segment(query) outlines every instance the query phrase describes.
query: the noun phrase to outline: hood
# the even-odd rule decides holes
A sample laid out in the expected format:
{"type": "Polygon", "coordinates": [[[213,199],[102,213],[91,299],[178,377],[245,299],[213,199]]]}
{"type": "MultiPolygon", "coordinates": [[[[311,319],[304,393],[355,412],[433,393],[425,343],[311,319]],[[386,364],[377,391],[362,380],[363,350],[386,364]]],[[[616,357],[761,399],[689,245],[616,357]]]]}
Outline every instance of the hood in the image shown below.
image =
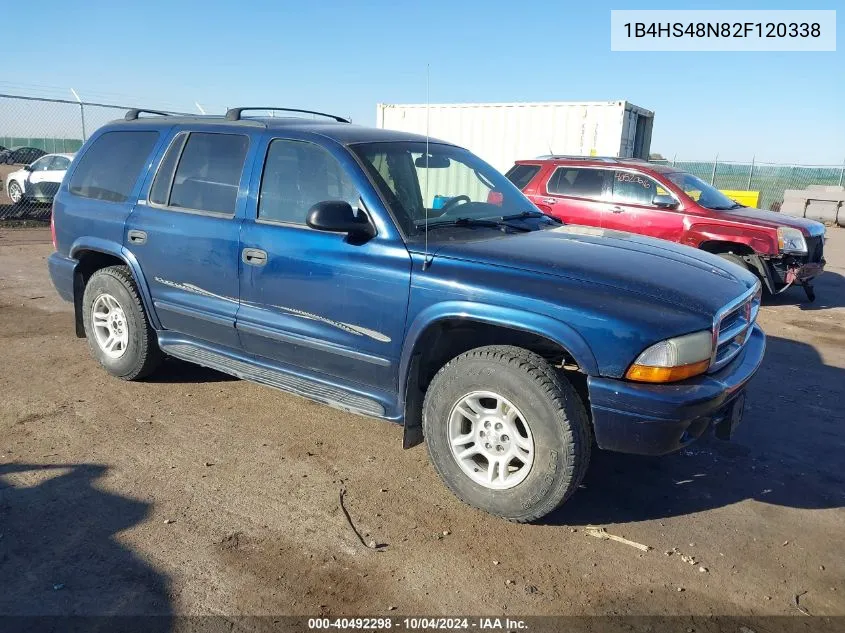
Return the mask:
{"type": "Polygon", "coordinates": [[[434,258],[447,257],[552,275],[615,288],[621,293],[634,293],[646,296],[662,303],[669,303],[711,316],[725,305],[753,287],[757,280],[751,273],[717,256],[671,242],[623,232],[582,226],[568,226],[517,234],[505,234],[487,230],[491,237],[467,241],[440,242],[432,249],[434,258]]]}
{"type": "Polygon", "coordinates": [[[825,231],[824,225],[819,222],[805,218],[786,215],[782,213],[750,208],[740,208],[740,209],[718,212],[727,219],[754,225],[775,229],[780,226],[797,228],[803,232],[805,236],[814,236],[823,235],[825,231]]]}

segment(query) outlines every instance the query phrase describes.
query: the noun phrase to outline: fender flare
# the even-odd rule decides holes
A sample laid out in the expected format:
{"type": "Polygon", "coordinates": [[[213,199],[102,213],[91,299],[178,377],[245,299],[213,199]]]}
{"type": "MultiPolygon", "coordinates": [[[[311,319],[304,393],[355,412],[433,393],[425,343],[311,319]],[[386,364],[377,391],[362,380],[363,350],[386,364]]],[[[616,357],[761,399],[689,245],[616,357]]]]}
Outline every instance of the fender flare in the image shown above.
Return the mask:
{"type": "Polygon", "coordinates": [[[465,301],[448,301],[432,305],[418,313],[407,329],[400,359],[399,372],[400,404],[404,407],[412,357],[418,342],[425,331],[434,324],[450,319],[460,319],[504,327],[537,335],[553,341],[567,350],[582,370],[589,375],[598,375],[598,365],[590,347],[577,331],[565,323],[544,315],[524,311],[517,309],[465,301]]]}
{"type": "Polygon", "coordinates": [[[758,255],[774,255],[778,254],[777,245],[777,240],[765,230],[750,230],[746,228],[735,228],[701,222],[692,224],[687,231],[687,238],[684,243],[699,248],[702,243],[710,241],[731,242],[744,245],[752,250],[758,255]]]}
{"type": "Polygon", "coordinates": [[[129,268],[138,288],[151,325],[155,329],[161,329],[160,322],[157,316],[147,282],[137,259],[132,252],[115,242],[94,237],[82,237],[74,241],[70,249],[69,256],[74,259],[78,259],[77,255],[81,251],[93,251],[113,256],[123,261],[129,268]]]}

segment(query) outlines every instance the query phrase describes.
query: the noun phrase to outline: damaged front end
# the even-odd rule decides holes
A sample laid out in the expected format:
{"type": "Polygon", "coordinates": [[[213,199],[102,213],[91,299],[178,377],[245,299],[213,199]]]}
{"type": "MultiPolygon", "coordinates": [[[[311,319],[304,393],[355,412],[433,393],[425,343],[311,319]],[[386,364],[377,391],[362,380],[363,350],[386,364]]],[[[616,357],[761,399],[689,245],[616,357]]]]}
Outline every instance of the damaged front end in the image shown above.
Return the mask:
{"type": "Polygon", "coordinates": [[[767,285],[772,294],[777,294],[786,290],[795,284],[803,287],[809,301],[815,301],[815,296],[812,281],[824,272],[825,260],[823,254],[825,237],[821,235],[804,237],[805,247],[805,253],[786,253],[779,256],[766,258],[764,262],[766,266],[769,278],[767,285]]]}

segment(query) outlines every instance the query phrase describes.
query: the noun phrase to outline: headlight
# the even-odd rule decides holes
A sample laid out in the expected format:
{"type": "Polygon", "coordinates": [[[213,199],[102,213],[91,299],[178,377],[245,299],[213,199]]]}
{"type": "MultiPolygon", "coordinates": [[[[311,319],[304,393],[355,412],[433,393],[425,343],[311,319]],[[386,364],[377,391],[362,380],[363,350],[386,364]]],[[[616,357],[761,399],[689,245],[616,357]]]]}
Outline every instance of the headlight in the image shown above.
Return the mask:
{"type": "Polygon", "coordinates": [[[800,230],[789,227],[779,227],[777,230],[779,250],[785,254],[807,254],[807,245],[803,234],[800,230]]]}
{"type": "Polygon", "coordinates": [[[674,382],[703,373],[709,368],[713,351],[714,339],[712,331],[707,330],[665,340],[651,346],[641,353],[627,371],[626,378],[636,381],[658,383],[674,382]]]}

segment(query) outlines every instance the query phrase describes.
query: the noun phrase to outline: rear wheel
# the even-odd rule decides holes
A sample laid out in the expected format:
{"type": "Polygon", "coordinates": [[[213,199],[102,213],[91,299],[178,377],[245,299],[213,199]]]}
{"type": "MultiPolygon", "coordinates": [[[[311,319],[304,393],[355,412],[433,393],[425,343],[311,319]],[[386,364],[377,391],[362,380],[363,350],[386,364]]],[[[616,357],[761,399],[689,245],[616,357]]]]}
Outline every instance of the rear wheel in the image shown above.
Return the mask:
{"type": "Polygon", "coordinates": [[[126,380],[140,379],[152,373],[161,361],[162,355],[154,332],[150,326],[132,275],[127,266],[112,266],[96,271],[90,278],[85,288],[83,299],[83,324],[91,353],[109,373],[126,380]]]}
{"type": "Polygon", "coordinates": [[[452,360],[439,371],[427,390],[423,410],[423,426],[430,457],[437,471],[454,494],[468,504],[512,521],[525,522],[539,519],[559,506],[577,489],[587,469],[591,448],[589,424],[583,404],[571,385],[540,356],[524,349],[507,346],[489,346],[472,350],[452,360]]]}

